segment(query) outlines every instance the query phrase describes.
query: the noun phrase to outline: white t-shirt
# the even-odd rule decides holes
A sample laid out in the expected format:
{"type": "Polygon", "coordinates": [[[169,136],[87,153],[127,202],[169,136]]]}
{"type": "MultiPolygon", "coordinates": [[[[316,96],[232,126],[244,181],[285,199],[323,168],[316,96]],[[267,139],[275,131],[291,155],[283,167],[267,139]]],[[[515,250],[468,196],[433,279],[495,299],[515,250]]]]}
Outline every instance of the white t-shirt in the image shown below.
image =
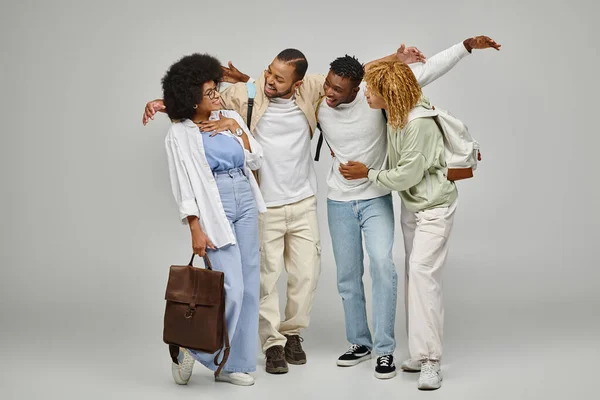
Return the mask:
{"type": "Polygon", "coordinates": [[[304,114],[293,97],[289,99],[271,99],[268,107],[253,132],[256,139],[263,148],[264,160],[259,172],[260,187],[267,207],[274,207],[298,202],[316,194],[317,188],[316,175],[311,157],[310,136],[310,126],[304,114]]]}
{"type": "Polygon", "coordinates": [[[365,200],[379,197],[389,194],[389,190],[377,186],[366,178],[355,180],[346,180],[339,171],[340,163],[344,164],[350,161],[360,162],[371,168],[384,170],[387,157],[387,126],[381,110],[370,108],[364,95],[365,83],[360,84],[360,90],[353,102],[346,104],[341,104],[331,109],[323,99],[318,112],[318,119],[326,140],[335,154],[327,179],[328,191],[328,198],[337,201],[365,200]]]}

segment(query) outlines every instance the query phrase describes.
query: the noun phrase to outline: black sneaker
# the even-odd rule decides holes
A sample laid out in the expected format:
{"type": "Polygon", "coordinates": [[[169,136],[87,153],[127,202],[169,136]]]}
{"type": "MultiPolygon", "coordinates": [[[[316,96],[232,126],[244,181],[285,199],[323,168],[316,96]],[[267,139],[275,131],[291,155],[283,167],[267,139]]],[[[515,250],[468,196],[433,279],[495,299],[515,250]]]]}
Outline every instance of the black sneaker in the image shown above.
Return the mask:
{"type": "Polygon", "coordinates": [[[337,363],[338,366],[347,367],[356,365],[363,361],[367,360],[371,358],[371,351],[365,346],[353,344],[349,347],[348,351],[338,358],[337,363]]]}
{"type": "Polygon", "coordinates": [[[396,367],[395,367],[393,355],[386,355],[377,358],[377,364],[375,370],[375,377],[379,379],[386,379],[393,378],[396,374],[396,367]]]}

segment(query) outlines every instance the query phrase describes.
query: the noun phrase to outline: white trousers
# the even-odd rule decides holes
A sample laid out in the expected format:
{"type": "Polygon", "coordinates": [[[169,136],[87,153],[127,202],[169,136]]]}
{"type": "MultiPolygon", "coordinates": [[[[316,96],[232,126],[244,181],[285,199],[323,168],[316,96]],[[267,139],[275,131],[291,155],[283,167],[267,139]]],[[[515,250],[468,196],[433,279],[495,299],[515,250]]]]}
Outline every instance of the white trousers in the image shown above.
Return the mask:
{"type": "Polygon", "coordinates": [[[406,257],[405,264],[405,302],[407,321],[408,342],[410,355],[413,360],[440,360],[442,356],[442,351],[444,315],[442,281],[443,268],[447,258],[448,250],[448,241],[452,228],[458,199],[449,207],[437,208],[421,211],[416,213],[408,211],[402,203],[401,224],[403,233],[406,257]]]}

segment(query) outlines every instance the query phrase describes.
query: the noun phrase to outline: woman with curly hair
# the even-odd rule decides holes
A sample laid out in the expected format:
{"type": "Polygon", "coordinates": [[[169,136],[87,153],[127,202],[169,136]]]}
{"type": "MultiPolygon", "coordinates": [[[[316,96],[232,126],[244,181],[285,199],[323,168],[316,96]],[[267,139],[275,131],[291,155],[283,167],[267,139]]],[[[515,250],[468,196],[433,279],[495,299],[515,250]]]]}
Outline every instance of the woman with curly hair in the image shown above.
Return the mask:
{"type": "MultiPolygon", "coordinates": [[[[221,110],[218,85],[222,77],[221,63],[213,57],[205,54],[193,54],[183,58],[171,66],[162,79],[164,102],[172,123],[165,140],[172,190],[178,206],[181,221],[189,226],[193,252],[201,256],[208,255],[215,270],[224,272],[226,296],[226,322],[231,344],[231,352],[222,372],[215,379],[246,386],[254,384],[254,379],[249,373],[256,370],[259,297],[259,272],[258,213],[266,210],[258,185],[252,172],[260,167],[262,162],[262,150],[251,134],[239,114],[234,111],[221,110]]],[[[215,372],[214,355],[181,348],[172,365],[172,376],[177,384],[187,384],[191,376],[195,359],[215,372]]]]}
{"type": "Polygon", "coordinates": [[[442,356],[443,323],[442,272],[448,254],[448,240],[452,227],[458,196],[455,184],[447,179],[444,173],[446,165],[443,135],[433,118],[418,114],[433,109],[428,100],[422,97],[421,89],[412,71],[406,64],[396,61],[385,61],[374,63],[365,75],[367,100],[371,108],[386,110],[388,117],[387,133],[388,139],[388,169],[377,170],[356,162],[351,162],[339,168],[346,179],[366,178],[379,185],[399,192],[402,201],[401,224],[404,238],[406,259],[405,292],[410,359],[401,364],[405,371],[421,371],[417,387],[422,390],[433,390],[441,387],[440,361],[442,356]]]}

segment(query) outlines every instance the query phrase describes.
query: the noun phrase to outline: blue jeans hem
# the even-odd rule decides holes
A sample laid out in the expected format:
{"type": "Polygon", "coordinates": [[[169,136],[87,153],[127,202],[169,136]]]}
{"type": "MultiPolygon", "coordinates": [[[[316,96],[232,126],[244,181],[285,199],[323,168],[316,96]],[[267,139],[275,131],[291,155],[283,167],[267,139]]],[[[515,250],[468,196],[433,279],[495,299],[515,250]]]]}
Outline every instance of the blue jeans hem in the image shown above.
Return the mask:
{"type": "MultiPolygon", "coordinates": [[[[231,367],[226,365],[223,369],[222,371],[230,373],[239,372],[244,373],[255,372],[256,370],[256,366],[250,367],[231,367]]],[[[201,361],[197,361],[213,372],[217,370],[218,366],[217,366],[212,362],[208,363],[201,361]]]]}

